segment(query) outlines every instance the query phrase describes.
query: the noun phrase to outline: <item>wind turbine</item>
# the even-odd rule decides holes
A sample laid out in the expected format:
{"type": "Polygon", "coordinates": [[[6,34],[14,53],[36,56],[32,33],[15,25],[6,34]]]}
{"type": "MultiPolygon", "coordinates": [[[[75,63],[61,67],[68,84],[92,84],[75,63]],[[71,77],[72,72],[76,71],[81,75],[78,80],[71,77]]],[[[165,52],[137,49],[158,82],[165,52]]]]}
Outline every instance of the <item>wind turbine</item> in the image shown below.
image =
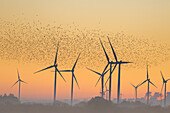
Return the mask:
{"type": "MultiPolygon", "coordinates": [[[[108,95],[109,89],[108,91],[107,86],[105,86],[106,90],[104,91],[103,92],[103,98],[105,94],[106,98],[105,98],[107,101],[108,95]]],[[[99,93],[102,95],[102,92],[99,93]]]]}
{"type": "MultiPolygon", "coordinates": [[[[109,58],[103,46],[102,44],[102,46],[105,53],[106,57],[108,61],[108,64],[110,64],[110,66],[113,64],[115,64],[115,68],[114,66],[113,70],[116,68],[117,64],[119,64],[118,73],[118,81],[117,96],[117,104],[119,104],[120,94],[120,79],[121,65],[124,64],[133,63],[131,62],[127,62],[120,60],[119,62],[118,60],[115,52],[109,38],[108,39],[109,43],[111,48],[116,61],[117,62],[109,61],[109,58]]],[[[111,92],[111,75],[113,71],[112,70],[111,72],[111,67],[110,68],[110,72],[109,81],[110,79],[109,88],[109,95],[111,92]]],[[[110,95],[108,96],[110,97],[110,95]]],[[[110,98],[108,99],[110,100],[110,98]]]]}
{"type": "Polygon", "coordinates": [[[14,86],[15,86],[15,83],[16,85],[19,81],[19,89],[18,98],[20,101],[20,92],[21,82],[25,83],[27,83],[22,80],[21,79],[18,71],[17,69],[18,79],[13,85],[11,88],[14,86]]]}
{"type": "Polygon", "coordinates": [[[139,84],[136,86],[131,83],[130,83],[135,89],[135,101],[137,101],[137,89],[140,85],[139,84]]]}
{"type": "Polygon", "coordinates": [[[160,103],[162,107],[162,93],[161,91],[159,95],[160,99],[160,103]]]}
{"type": "Polygon", "coordinates": [[[58,72],[65,82],[66,82],[64,78],[57,67],[58,66],[57,61],[57,57],[59,45],[59,44],[58,42],[57,49],[55,59],[54,64],[50,66],[36,72],[33,74],[40,72],[54,67],[55,68],[55,72],[54,85],[54,103],[56,100],[56,86],[57,72],[58,72]]]}
{"type": "Polygon", "coordinates": [[[163,80],[163,84],[161,90],[161,94],[163,89],[164,84],[165,84],[164,91],[165,89],[164,94],[164,106],[166,106],[166,85],[167,83],[170,79],[165,80],[163,76],[162,72],[160,72],[163,80]]]}
{"type": "Polygon", "coordinates": [[[78,82],[75,76],[74,71],[76,65],[79,58],[80,54],[79,54],[77,59],[72,69],[70,70],[60,70],[60,72],[71,72],[72,73],[72,77],[71,90],[71,106],[73,103],[73,84],[74,80],[75,80],[79,89],[80,89],[78,82]]]}
{"type": "Polygon", "coordinates": [[[150,81],[148,71],[148,64],[147,67],[147,78],[144,82],[139,85],[139,86],[145,83],[146,82],[148,82],[148,88],[147,91],[148,89],[147,96],[147,104],[149,104],[149,84],[151,84],[157,88],[154,84],[150,81]]]}
{"type": "Polygon", "coordinates": [[[103,92],[104,88],[104,78],[105,74],[109,71],[108,69],[105,73],[103,70],[102,74],[98,72],[91,69],[87,68],[89,70],[99,75],[100,75],[100,77],[97,82],[95,86],[96,87],[101,77],[101,84],[102,90],[101,95],[102,93],[102,99],[104,95],[104,90],[103,92]]]}
{"type": "MultiPolygon", "coordinates": [[[[101,45],[105,54],[106,58],[108,62],[103,72],[105,72],[108,66],[110,65],[110,69],[109,82],[109,101],[111,101],[111,89],[112,77],[112,73],[115,69],[117,65],[116,63],[114,67],[112,71],[112,63],[113,65],[112,61],[110,61],[105,49],[102,42],[100,38],[99,38],[101,45]]],[[[114,51],[113,54],[115,55],[114,51]]],[[[108,80],[107,79],[107,81],[108,81],[108,80]]]]}
{"type": "Polygon", "coordinates": [[[105,94],[106,92],[106,101],[108,96],[108,91],[110,91],[106,88],[108,87],[105,85],[106,89],[105,94]]]}

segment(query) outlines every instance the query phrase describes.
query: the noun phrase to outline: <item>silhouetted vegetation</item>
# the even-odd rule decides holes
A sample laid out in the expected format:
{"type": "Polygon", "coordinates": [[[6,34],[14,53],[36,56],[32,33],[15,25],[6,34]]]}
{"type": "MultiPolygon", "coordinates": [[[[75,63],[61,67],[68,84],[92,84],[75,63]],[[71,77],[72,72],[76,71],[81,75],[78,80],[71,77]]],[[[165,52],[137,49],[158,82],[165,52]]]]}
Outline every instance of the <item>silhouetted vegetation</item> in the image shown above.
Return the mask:
{"type": "Polygon", "coordinates": [[[28,103],[19,104],[19,100],[11,94],[9,96],[5,95],[4,96],[0,96],[1,103],[0,106],[0,113],[168,113],[169,110],[170,112],[170,107],[162,108],[164,107],[158,106],[149,106],[142,103],[138,101],[139,102],[129,102],[125,101],[118,105],[108,101],[100,97],[97,97],[93,98],[87,102],[80,102],[80,103],[73,106],[67,104],[62,102],[57,101],[55,104],[50,104],[46,105],[40,104],[26,104],[28,103]],[[4,103],[2,105],[2,100],[7,100],[5,99],[9,100],[8,103],[4,103]],[[9,103],[9,102],[11,102],[11,100],[15,101],[15,104],[9,103]]]}
{"type": "Polygon", "coordinates": [[[3,105],[16,104],[20,104],[20,102],[17,97],[16,98],[13,94],[9,94],[8,97],[5,93],[4,96],[0,95],[0,105],[5,104],[3,105]]]}

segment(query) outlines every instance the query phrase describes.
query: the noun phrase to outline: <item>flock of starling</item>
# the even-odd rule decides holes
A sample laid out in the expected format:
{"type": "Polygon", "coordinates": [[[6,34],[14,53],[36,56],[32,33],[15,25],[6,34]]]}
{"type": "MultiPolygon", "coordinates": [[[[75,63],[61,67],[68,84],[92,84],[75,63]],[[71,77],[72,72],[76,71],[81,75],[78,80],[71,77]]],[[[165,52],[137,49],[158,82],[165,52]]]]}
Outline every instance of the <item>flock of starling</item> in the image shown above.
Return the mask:
{"type": "MultiPolygon", "coordinates": [[[[90,66],[91,67],[100,67],[100,65],[104,64],[108,61],[104,60],[104,55],[102,49],[100,45],[99,38],[103,39],[103,43],[106,48],[109,48],[109,44],[106,37],[109,37],[116,51],[117,55],[122,59],[127,59],[128,61],[132,61],[135,63],[125,66],[131,68],[143,68],[147,64],[153,65],[157,65],[166,61],[170,59],[170,47],[167,43],[143,37],[138,37],[122,32],[113,33],[104,31],[100,29],[94,29],[84,28],[74,24],[69,25],[65,25],[47,24],[43,23],[38,20],[27,21],[23,21],[17,20],[13,21],[0,19],[0,60],[7,60],[7,61],[11,60],[17,63],[34,63],[46,65],[52,62],[55,55],[50,53],[55,53],[57,46],[57,42],[60,42],[59,64],[65,68],[66,63],[68,67],[72,66],[74,60],[77,54],[80,52],[82,53],[79,68],[90,66]]],[[[108,55],[112,55],[110,49],[106,50],[108,55]]]]}

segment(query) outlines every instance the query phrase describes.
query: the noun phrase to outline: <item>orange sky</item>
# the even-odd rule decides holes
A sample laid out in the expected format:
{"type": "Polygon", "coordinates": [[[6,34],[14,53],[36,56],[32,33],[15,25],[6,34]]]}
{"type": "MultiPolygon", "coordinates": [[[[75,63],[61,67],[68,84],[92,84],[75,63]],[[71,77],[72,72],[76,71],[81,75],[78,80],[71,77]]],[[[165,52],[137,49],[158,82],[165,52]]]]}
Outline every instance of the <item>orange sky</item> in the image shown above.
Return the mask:
{"type": "MultiPolygon", "coordinates": [[[[127,66],[122,66],[121,87],[121,93],[123,93],[123,97],[129,98],[134,97],[134,90],[129,83],[130,82],[136,84],[142,81],[146,78],[146,64],[149,63],[149,72],[151,80],[159,87],[157,89],[151,86],[151,91],[156,92],[160,92],[162,82],[160,72],[161,69],[164,74],[165,78],[170,78],[169,63],[170,51],[170,34],[168,30],[170,29],[170,17],[169,13],[170,9],[170,4],[169,0],[143,0],[139,1],[133,0],[126,0],[122,1],[114,0],[108,0],[107,2],[103,0],[81,0],[83,1],[75,0],[71,1],[65,0],[62,1],[56,0],[49,1],[45,0],[28,1],[16,0],[0,0],[0,27],[2,28],[0,31],[0,55],[0,73],[1,77],[0,82],[0,94],[11,93],[18,94],[18,86],[10,88],[17,79],[17,74],[16,69],[18,68],[20,72],[21,78],[30,84],[22,84],[22,90],[21,99],[48,99],[52,100],[53,96],[53,90],[54,74],[50,70],[35,74],[32,73],[53,63],[57,41],[60,40],[59,59],[59,69],[71,68],[80,52],[82,52],[82,54],[76,68],[76,76],[80,85],[80,89],[79,91],[75,83],[75,90],[74,97],[80,99],[89,98],[99,94],[100,88],[100,83],[96,88],[94,86],[98,78],[98,76],[87,70],[86,67],[94,69],[101,72],[106,62],[106,60],[100,44],[98,38],[101,37],[108,53],[110,57],[112,56],[106,37],[109,36],[119,59],[135,62],[127,66]]],[[[57,99],[70,99],[70,90],[71,74],[63,74],[68,83],[64,83],[60,76],[57,81],[57,99]]],[[[117,91],[117,70],[114,71],[113,76],[112,98],[115,98],[117,91]]],[[[146,84],[138,89],[138,96],[142,97],[146,91],[146,84]]],[[[167,86],[167,91],[170,91],[170,87],[167,86]]]]}
{"type": "MultiPolygon", "coordinates": [[[[34,75],[33,72],[44,67],[45,65],[41,66],[34,64],[17,65],[15,64],[1,63],[1,85],[0,89],[1,89],[0,93],[2,94],[7,93],[14,93],[16,96],[18,93],[18,85],[17,85],[12,88],[10,88],[17,79],[16,67],[19,68],[20,75],[22,79],[23,80],[29,84],[22,84],[22,91],[21,89],[22,94],[21,98],[24,99],[40,99],[44,100],[49,99],[51,100],[53,96],[54,73],[50,71],[53,70],[53,69],[34,75]]],[[[98,75],[92,74],[94,73],[88,71],[85,67],[81,69],[76,69],[75,73],[78,80],[80,86],[80,90],[78,90],[78,87],[74,83],[75,89],[75,98],[81,99],[88,98],[98,95],[99,95],[100,85],[100,81],[97,87],[94,87],[95,84],[98,78],[98,75]]],[[[138,69],[132,68],[127,70],[124,66],[122,66],[121,87],[121,92],[124,96],[122,97],[126,97],[129,98],[134,96],[134,87],[133,89],[129,83],[130,82],[131,82],[136,85],[137,84],[145,79],[146,79],[146,69],[138,69]]],[[[161,77],[159,71],[161,67],[162,72],[163,71],[165,78],[168,78],[168,63],[166,63],[159,66],[151,66],[149,69],[149,74],[152,82],[157,86],[158,86],[158,90],[152,86],[150,87],[152,92],[156,92],[160,91],[162,82],[161,77]]],[[[60,99],[67,99],[70,97],[70,93],[71,75],[69,74],[63,74],[67,82],[65,84],[64,81],[60,78],[62,77],[58,77],[57,84],[57,98],[60,99]]],[[[113,95],[112,97],[116,97],[117,87],[117,69],[116,69],[113,75],[113,85],[112,89],[113,95]]],[[[144,92],[146,92],[146,84],[138,88],[138,94],[139,98],[144,96],[144,92]]],[[[169,91],[170,87],[167,87],[167,91],[169,91]]]]}

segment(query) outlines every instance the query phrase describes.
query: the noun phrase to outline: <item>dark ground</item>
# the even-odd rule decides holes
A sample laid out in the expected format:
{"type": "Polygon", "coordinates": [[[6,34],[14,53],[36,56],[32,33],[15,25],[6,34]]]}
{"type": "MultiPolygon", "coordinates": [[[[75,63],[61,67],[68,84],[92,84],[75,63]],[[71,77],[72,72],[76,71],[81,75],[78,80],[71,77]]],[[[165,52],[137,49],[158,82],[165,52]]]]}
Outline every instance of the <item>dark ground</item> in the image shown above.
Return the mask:
{"type": "Polygon", "coordinates": [[[51,105],[35,104],[9,104],[11,103],[4,104],[0,104],[0,113],[169,113],[170,111],[170,107],[162,108],[164,107],[158,106],[149,106],[139,102],[124,102],[119,105],[113,103],[103,99],[104,98],[96,97],[94,98],[87,102],[80,102],[80,103],[73,106],[71,106],[67,104],[59,102],[55,104],[51,105]]]}

